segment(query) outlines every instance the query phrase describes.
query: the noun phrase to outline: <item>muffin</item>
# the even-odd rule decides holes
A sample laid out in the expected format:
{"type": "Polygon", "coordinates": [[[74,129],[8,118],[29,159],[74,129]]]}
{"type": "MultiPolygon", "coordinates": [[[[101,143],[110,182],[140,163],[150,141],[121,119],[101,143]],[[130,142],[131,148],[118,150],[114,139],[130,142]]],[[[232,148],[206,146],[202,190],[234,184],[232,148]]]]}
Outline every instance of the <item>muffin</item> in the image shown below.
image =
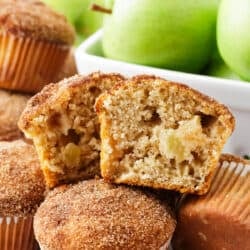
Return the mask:
{"type": "Polygon", "coordinates": [[[54,81],[57,77],[61,69],[73,43],[75,34],[72,26],[67,21],[65,17],[53,11],[41,1],[33,0],[1,0],[0,3],[0,66],[0,87],[7,89],[33,93],[39,91],[44,85],[54,81]]]}
{"type": "Polygon", "coordinates": [[[62,186],[56,188],[48,194],[45,200],[38,209],[34,219],[34,229],[36,238],[42,250],[56,250],[109,249],[143,249],[147,250],[166,249],[173,233],[176,223],[171,211],[167,204],[158,200],[151,194],[135,189],[123,186],[118,186],[106,183],[102,180],[95,180],[84,181],[74,185],[62,186]]]}
{"type": "Polygon", "coordinates": [[[25,95],[17,93],[12,93],[8,91],[2,90],[0,90],[0,141],[9,141],[18,139],[22,137],[23,137],[23,135],[19,128],[18,129],[17,123],[21,114],[25,107],[30,97],[29,95],[25,95]]]}
{"type": "Polygon", "coordinates": [[[63,66],[60,71],[57,77],[56,82],[57,82],[66,78],[73,76],[77,74],[77,69],[74,54],[72,49],[71,51],[68,55],[65,61],[63,66]]]}
{"type": "Polygon", "coordinates": [[[220,160],[220,163],[218,167],[210,189],[207,195],[199,197],[195,196],[189,196],[183,203],[179,211],[177,229],[174,238],[174,249],[179,250],[201,250],[224,249],[228,250],[243,249],[245,250],[250,249],[250,168],[250,162],[231,155],[223,155],[220,160]]]}
{"type": "Polygon", "coordinates": [[[34,249],[36,245],[32,226],[33,220],[33,216],[38,206],[44,198],[45,186],[43,175],[39,165],[38,159],[35,150],[33,146],[24,142],[21,139],[16,141],[8,142],[0,142],[0,249],[3,250],[17,249],[28,250],[34,249]]]}
{"type": "Polygon", "coordinates": [[[51,84],[47,86],[30,100],[19,121],[19,126],[28,138],[32,138],[37,150],[48,187],[52,188],[57,185],[83,179],[91,178],[100,173],[100,147],[99,124],[98,118],[94,111],[94,103],[99,94],[110,88],[116,83],[124,79],[122,76],[114,74],[105,74],[95,73],[88,76],[74,76],[55,84],[51,84]]]}
{"type": "Polygon", "coordinates": [[[208,190],[214,170],[218,162],[220,154],[227,139],[231,134],[234,128],[234,119],[231,113],[225,106],[187,86],[152,76],[141,75],[133,78],[105,93],[98,98],[95,106],[101,123],[101,172],[103,177],[110,182],[144,186],[175,190],[184,193],[191,193],[204,194],[208,190]]]}

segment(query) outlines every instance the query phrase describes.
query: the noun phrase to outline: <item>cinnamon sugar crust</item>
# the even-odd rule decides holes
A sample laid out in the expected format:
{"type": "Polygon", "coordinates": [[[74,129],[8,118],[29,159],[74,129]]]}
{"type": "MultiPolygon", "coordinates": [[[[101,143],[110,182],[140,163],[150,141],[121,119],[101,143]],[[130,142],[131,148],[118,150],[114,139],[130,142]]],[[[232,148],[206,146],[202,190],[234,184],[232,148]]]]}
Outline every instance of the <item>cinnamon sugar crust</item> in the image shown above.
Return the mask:
{"type": "Polygon", "coordinates": [[[35,216],[34,223],[34,228],[36,237],[42,249],[52,249],[56,250],[71,249],[101,249],[105,250],[112,249],[158,249],[171,239],[176,223],[171,211],[168,205],[158,200],[152,195],[137,189],[109,184],[101,180],[94,180],[84,181],[75,185],[62,186],[57,188],[50,192],[39,208],[35,216]]]}
{"type": "Polygon", "coordinates": [[[74,41],[75,36],[75,32],[73,26],[67,22],[66,17],[54,11],[42,2],[37,0],[0,0],[0,22],[1,32],[8,32],[20,37],[26,36],[31,37],[38,40],[43,40],[56,43],[68,45],[72,45],[74,41]]]}
{"type": "Polygon", "coordinates": [[[31,96],[3,90],[0,90],[0,141],[9,141],[17,139],[23,137],[23,135],[19,128],[18,129],[17,123],[22,112],[31,96]]]}
{"type": "Polygon", "coordinates": [[[23,216],[33,214],[36,210],[38,206],[44,198],[45,188],[45,183],[36,152],[34,146],[21,140],[9,142],[0,142],[0,216],[23,216]]]}

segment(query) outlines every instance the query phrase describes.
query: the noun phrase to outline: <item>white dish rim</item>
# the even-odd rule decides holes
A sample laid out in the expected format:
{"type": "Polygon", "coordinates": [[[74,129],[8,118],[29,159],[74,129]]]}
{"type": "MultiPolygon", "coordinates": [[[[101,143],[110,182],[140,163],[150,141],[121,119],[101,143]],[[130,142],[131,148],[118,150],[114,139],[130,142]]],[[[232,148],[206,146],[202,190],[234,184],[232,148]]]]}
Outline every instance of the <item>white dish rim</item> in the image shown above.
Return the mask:
{"type": "MultiPolygon", "coordinates": [[[[216,99],[232,108],[239,110],[250,111],[250,83],[238,80],[234,80],[215,77],[203,75],[181,72],[165,69],[156,68],[145,66],[119,61],[114,60],[100,56],[95,55],[88,53],[89,49],[95,44],[101,40],[102,36],[102,30],[99,30],[94,34],[84,41],[75,51],[75,57],[78,64],[83,56],[89,60],[108,64],[112,67],[112,65],[121,68],[125,68],[129,71],[148,72],[153,72],[152,74],[165,77],[167,74],[169,79],[176,78],[180,79],[179,82],[182,82],[205,93],[209,95],[211,91],[216,94],[211,95],[216,99]]],[[[79,70],[80,65],[77,65],[79,70]]]]}

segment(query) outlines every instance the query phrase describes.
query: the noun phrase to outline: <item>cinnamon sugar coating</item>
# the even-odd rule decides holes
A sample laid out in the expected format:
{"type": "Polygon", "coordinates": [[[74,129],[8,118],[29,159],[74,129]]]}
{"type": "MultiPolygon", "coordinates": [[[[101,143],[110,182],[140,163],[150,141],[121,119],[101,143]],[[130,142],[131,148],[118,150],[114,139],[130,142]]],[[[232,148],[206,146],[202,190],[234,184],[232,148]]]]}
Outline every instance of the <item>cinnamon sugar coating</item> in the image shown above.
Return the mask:
{"type": "Polygon", "coordinates": [[[17,125],[18,120],[28,101],[30,97],[29,95],[25,95],[17,93],[15,93],[3,90],[0,90],[0,141],[8,141],[17,139],[22,137],[23,136],[17,125]]]}
{"type": "Polygon", "coordinates": [[[33,145],[27,143],[21,140],[10,142],[0,142],[0,216],[23,216],[33,214],[40,203],[43,200],[45,191],[45,187],[43,175],[40,169],[38,158],[33,145]]]}
{"type": "Polygon", "coordinates": [[[135,189],[122,186],[118,186],[106,183],[102,180],[92,180],[88,181],[84,181],[75,185],[62,186],[57,188],[50,192],[36,213],[34,221],[34,228],[36,237],[42,249],[72,249],[76,250],[81,249],[159,249],[171,238],[176,224],[169,207],[148,193],[135,189]]]}
{"type": "Polygon", "coordinates": [[[56,12],[51,9],[46,5],[40,1],[36,0],[0,0],[0,26],[2,31],[11,33],[18,36],[26,36],[31,37],[38,40],[42,40],[65,44],[69,45],[73,44],[75,35],[74,28],[67,22],[66,17],[56,12]]]}

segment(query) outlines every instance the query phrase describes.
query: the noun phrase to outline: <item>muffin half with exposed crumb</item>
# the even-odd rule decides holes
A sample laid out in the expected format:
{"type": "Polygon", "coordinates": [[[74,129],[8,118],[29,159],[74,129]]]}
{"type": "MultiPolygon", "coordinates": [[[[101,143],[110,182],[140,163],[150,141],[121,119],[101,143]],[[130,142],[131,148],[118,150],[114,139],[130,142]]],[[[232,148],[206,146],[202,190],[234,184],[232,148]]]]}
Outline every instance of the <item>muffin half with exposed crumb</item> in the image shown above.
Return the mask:
{"type": "Polygon", "coordinates": [[[118,85],[110,91],[100,96],[96,103],[96,108],[101,124],[101,172],[103,177],[111,182],[147,186],[155,188],[172,189],[182,192],[203,194],[207,192],[215,168],[218,162],[221,151],[227,139],[231,134],[234,128],[234,119],[231,113],[225,106],[206,96],[184,85],[175,83],[151,76],[139,76],[127,81],[122,85],[118,85]]]}
{"type": "Polygon", "coordinates": [[[45,195],[45,184],[43,174],[41,170],[37,154],[33,145],[28,144],[21,140],[9,142],[0,142],[0,250],[19,249],[27,249],[31,250],[36,244],[33,231],[33,216],[37,208],[43,200],[45,195]]]}
{"type": "Polygon", "coordinates": [[[42,250],[73,250],[91,249],[102,250],[106,249],[127,250],[133,249],[158,250],[163,250],[167,249],[176,225],[176,221],[170,208],[166,203],[159,200],[153,195],[137,189],[109,184],[101,180],[91,180],[80,182],[74,185],[62,186],[56,188],[50,192],[39,208],[35,216],[34,223],[35,236],[42,250]]]}
{"type": "Polygon", "coordinates": [[[94,111],[94,104],[97,97],[103,92],[107,90],[117,83],[123,80],[122,76],[114,74],[103,74],[95,73],[88,76],[75,76],[64,80],[58,83],[48,85],[39,93],[30,100],[19,121],[19,125],[27,137],[33,139],[35,145],[40,159],[42,168],[45,175],[46,182],[49,187],[53,187],[58,184],[81,179],[89,178],[100,173],[100,149],[99,122],[96,114],[94,111]]]}

